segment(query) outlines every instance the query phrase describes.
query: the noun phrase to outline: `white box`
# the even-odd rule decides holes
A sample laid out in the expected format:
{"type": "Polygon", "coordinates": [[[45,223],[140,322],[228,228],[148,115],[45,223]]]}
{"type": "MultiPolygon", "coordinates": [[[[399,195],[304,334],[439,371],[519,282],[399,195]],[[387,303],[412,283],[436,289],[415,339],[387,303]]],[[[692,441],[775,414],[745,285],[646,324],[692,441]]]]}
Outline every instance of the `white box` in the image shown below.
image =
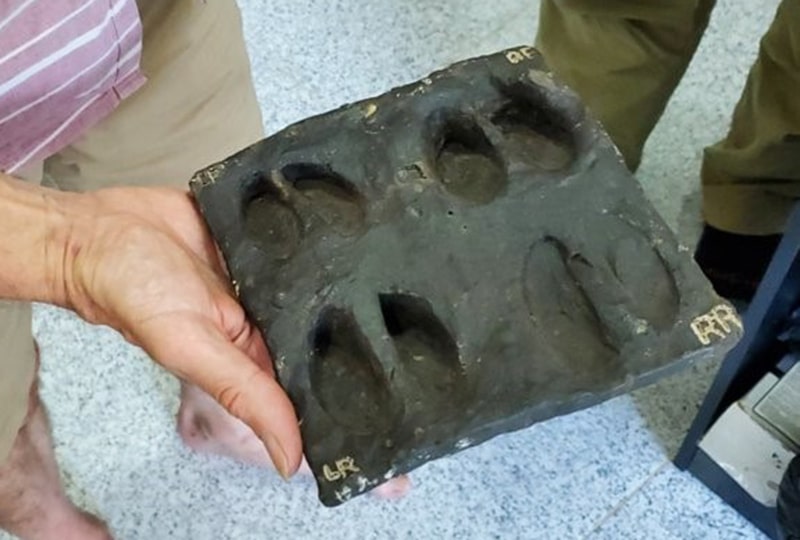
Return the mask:
{"type": "Polygon", "coordinates": [[[730,406],[714,424],[700,442],[700,448],[724,470],[748,493],[757,501],[767,506],[775,507],[780,483],[786,468],[794,456],[800,449],[800,363],[780,379],[771,373],[765,376],[744,398],[730,406]]]}

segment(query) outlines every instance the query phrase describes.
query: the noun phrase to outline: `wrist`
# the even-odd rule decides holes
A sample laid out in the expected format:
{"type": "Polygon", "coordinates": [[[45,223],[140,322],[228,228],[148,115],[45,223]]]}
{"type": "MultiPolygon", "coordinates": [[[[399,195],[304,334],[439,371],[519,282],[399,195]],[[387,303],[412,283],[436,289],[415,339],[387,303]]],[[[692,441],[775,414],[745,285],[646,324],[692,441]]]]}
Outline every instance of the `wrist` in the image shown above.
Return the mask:
{"type": "Polygon", "coordinates": [[[54,191],[47,194],[48,202],[46,213],[45,264],[46,302],[77,311],[84,305],[86,296],[81,284],[78,262],[83,256],[89,242],[88,232],[92,230],[95,219],[93,213],[95,209],[88,201],[92,194],[63,193],[54,191]]]}
{"type": "Polygon", "coordinates": [[[77,223],[89,214],[81,213],[84,195],[65,193],[29,184],[0,173],[0,215],[4,216],[0,223],[0,298],[12,300],[45,302],[65,307],[73,307],[68,282],[70,278],[70,266],[75,250],[80,250],[80,239],[74,234],[77,223]]]}

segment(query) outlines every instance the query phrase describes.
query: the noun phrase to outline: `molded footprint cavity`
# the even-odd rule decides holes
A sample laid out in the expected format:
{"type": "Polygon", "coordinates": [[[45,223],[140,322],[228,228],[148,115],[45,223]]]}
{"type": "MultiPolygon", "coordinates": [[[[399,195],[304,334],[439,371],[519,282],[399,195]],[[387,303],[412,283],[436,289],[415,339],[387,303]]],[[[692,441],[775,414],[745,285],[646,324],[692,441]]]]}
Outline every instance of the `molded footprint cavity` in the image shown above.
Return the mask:
{"type": "Polygon", "coordinates": [[[352,314],[337,308],[329,308],[322,312],[313,333],[313,353],[310,372],[312,390],[318,402],[334,421],[356,433],[371,434],[387,432],[393,428],[398,414],[378,361],[366,338],[361,332],[352,314]]]}
{"type": "Polygon", "coordinates": [[[469,392],[456,341],[443,323],[435,314],[429,302],[411,294],[392,293],[379,295],[380,306],[387,332],[394,342],[400,367],[408,380],[410,391],[416,394],[423,408],[423,414],[433,419],[448,415],[458,410],[454,405],[464,402],[469,392]]]}
{"type": "Polygon", "coordinates": [[[292,164],[272,173],[271,177],[254,177],[247,189],[244,207],[244,222],[245,234],[273,259],[281,260],[290,258],[296,251],[300,243],[309,232],[322,229],[334,231],[344,236],[353,236],[363,229],[366,217],[366,204],[360,193],[346,180],[322,166],[310,164],[292,164]]]}
{"type": "Polygon", "coordinates": [[[610,336],[592,301],[585,292],[583,285],[572,270],[573,264],[586,265],[586,260],[571,251],[557,238],[547,237],[532,244],[526,259],[523,278],[525,302],[534,325],[560,359],[579,380],[590,382],[594,380],[603,381],[614,370],[618,355],[617,347],[610,336]]]}
{"type": "Polygon", "coordinates": [[[558,171],[567,168],[575,159],[576,151],[572,134],[565,126],[566,121],[559,116],[532,88],[522,85],[502,89],[508,98],[507,103],[492,116],[492,121],[502,132],[505,138],[505,149],[512,161],[520,161],[529,166],[546,171],[558,171]]]}
{"type": "Polygon", "coordinates": [[[448,113],[436,138],[436,168],[446,190],[453,195],[472,203],[485,204],[490,202],[503,192],[508,183],[505,167],[498,153],[474,119],[459,113],[448,113]]]}
{"type": "Polygon", "coordinates": [[[668,267],[653,245],[635,228],[618,221],[609,225],[606,233],[612,241],[603,260],[602,253],[595,262],[574,251],[557,238],[547,237],[531,246],[526,262],[524,281],[525,300],[531,317],[553,347],[570,366],[584,373],[595,373],[601,378],[618,359],[618,353],[625,344],[651,329],[667,330],[673,326],[679,313],[680,303],[677,286],[668,267]]]}
{"type": "Polygon", "coordinates": [[[638,231],[627,225],[620,224],[619,233],[609,229],[610,236],[621,239],[613,245],[609,258],[609,263],[616,278],[628,294],[628,309],[639,318],[646,321],[657,330],[669,330],[674,324],[680,309],[680,298],[675,280],[664,260],[650,242],[638,231]]]}
{"type": "Polygon", "coordinates": [[[245,198],[244,217],[244,231],[247,237],[272,259],[282,260],[290,258],[295,252],[302,238],[302,224],[299,217],[291,207],[283,201],[273,186],[266,182],[259,182],[252,189],[249,197],[245,198]]]}
{"type": "Polygon", "coordinates": [[[362,229],[366,216],[366,201],[353,185],[342,177],[323,166],[303,163],[288,165],[282,169],[283,176],[296,189],[296,196],[303,199],[297,202],[304,209],[303,214],[309,214],[306,219],[319,221],[323,227],[330,228],[344,235],[352,235],[362,229]]]}

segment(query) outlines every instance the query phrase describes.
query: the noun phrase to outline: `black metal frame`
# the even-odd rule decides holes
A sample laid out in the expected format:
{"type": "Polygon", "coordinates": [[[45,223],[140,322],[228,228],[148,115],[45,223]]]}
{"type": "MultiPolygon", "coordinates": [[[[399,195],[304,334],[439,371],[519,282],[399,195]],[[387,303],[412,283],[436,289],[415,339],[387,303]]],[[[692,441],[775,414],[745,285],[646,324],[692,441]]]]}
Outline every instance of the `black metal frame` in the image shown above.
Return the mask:
{"type": "Polygon", "coordinates": [[[791,363],[785,361],[790,351],[778,338],[794,310],[800,305],[800,206],[797,206],[790,218],[785,233],[757,292],[743,317],[745,332],[740,342],[727,355],[674,461],[678,468],[689,471],[771,538],[778,539],[775,527],[775,510],[764,506],[753,499],[698,447],[699,442],[711,426],[730,405],[741,398],[767,373],[772,372],[780,376],[791,363]]]}

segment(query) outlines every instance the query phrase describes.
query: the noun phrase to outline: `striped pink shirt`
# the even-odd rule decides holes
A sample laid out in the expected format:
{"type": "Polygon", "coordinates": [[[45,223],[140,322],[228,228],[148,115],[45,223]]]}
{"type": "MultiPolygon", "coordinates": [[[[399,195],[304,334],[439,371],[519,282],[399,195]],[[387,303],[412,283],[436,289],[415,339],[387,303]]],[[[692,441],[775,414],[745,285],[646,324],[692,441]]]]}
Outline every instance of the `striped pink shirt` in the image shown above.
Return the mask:
{"type": "Polygon", "coordinates": [[[142,30],[135,0],[0,0],[0,170],[12,174],[26,165],[43,159],[64,148],[112,111],[121,101],[139,88],[146,81],[140,70],[142,30]]]}

